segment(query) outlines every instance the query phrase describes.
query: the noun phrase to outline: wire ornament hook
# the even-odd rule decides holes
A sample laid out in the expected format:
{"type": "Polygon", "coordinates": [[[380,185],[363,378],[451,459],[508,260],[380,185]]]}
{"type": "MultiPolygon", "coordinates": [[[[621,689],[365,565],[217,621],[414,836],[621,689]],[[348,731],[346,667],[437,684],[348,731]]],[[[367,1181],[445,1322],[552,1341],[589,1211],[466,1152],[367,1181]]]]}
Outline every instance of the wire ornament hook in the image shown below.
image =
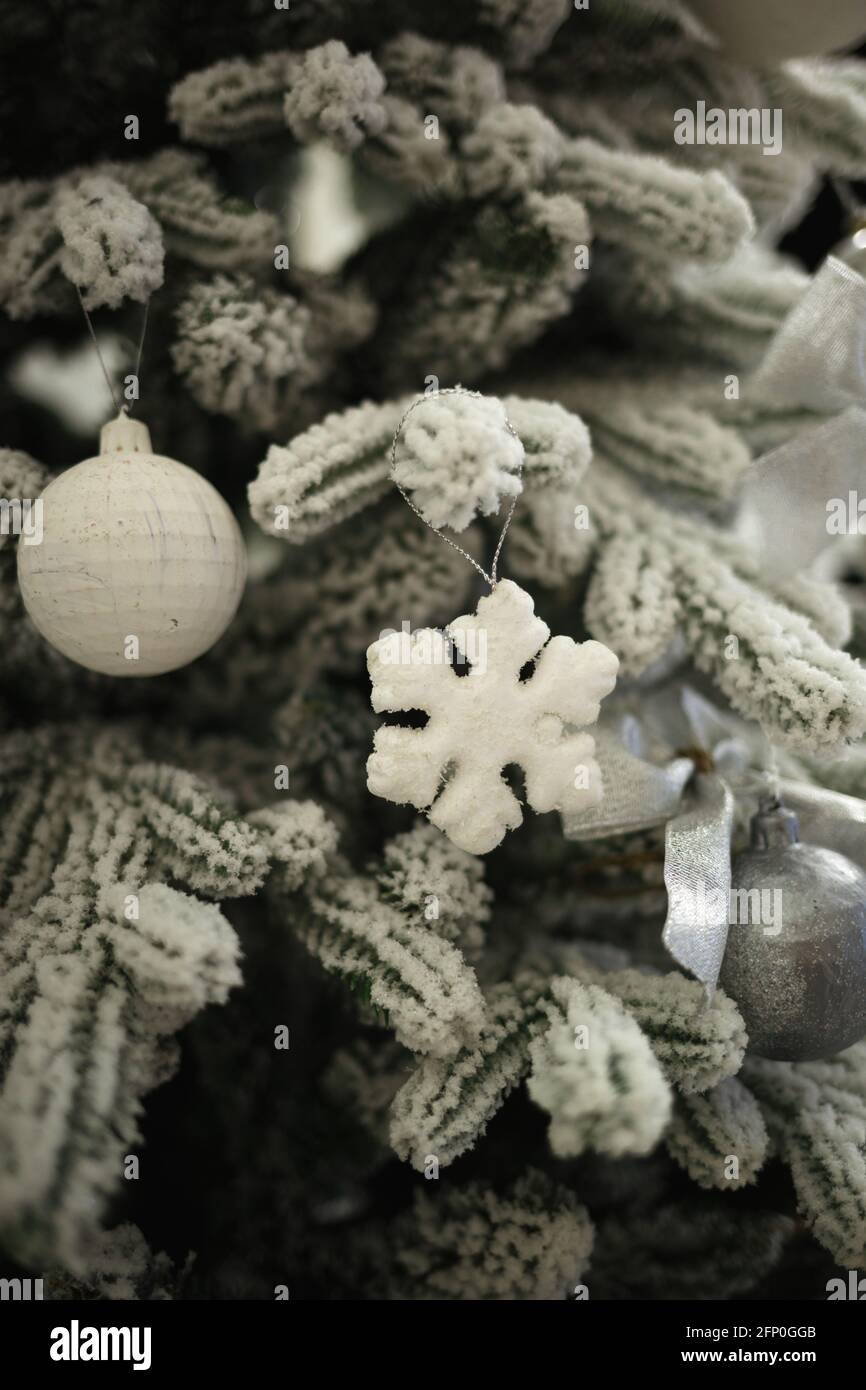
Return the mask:
{"type": "MultiPolygon", "coordinates": [[[[409,507],[434,533],[469,561],[493,590],[498,582],[497,569],[502,549],[514,512],[518,498],[517,494],[512,497],[501,533],[498,539],[489,573],[462,547],[436,527],[426,518],[394,476],[398,443],[406,421],[413,411],[432,398],[453,394],[460,394],[483,400],[482,392],[459,386],[438,389],[416,398],[405,411],[394,433],[390,451],[390,464],[392,480],[409,507]]],[[[505,422],[507,430],[520,442],[519,434],[506,415],[505,422]]],[[[523,459],[516,471],[517,476],[522,479],[523,459]]]]}
{"type": "MultiPolygon", "coordinates": [[[[118,399],[101,351],[90,314],[84,303],[80,287],[75,285],[76,294],[90,334],[105,381],[115,409],[118,415],[130,415],[130,406],[128,402],[121,403],[118,399]]],[[[136,357],[135,376],[139,379],[144,344],[148,323],[149,300],[145,300],[144,307],[142,325],[136,357]]]]}

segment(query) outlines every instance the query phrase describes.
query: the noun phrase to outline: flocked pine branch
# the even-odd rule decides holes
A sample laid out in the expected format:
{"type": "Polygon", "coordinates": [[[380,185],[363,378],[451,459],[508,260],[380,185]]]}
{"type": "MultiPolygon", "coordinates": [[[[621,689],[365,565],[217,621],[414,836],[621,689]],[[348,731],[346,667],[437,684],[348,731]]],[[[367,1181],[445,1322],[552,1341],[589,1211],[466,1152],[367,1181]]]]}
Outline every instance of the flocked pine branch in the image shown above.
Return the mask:
{"type": "Polygon", "coordinates": [[[274,428],[298,396],[316,380],[316,365],[309,352],[310,313],[295,297],[256,283],[251,277],[231,277],[221,274],[193,285],[178,310],[178,338],[173,350],[173,364],[191,395],[204,410],[225,415],[263,430],[274,428]]]}
{"type": "Polygon", "coordinates": [[[329,128],[315,131],[344,144],[359,145],[364,162],[375,172],[417,191],[451,196],[514,196],[542,186],[556,173],[558,187],[585,201],[601,236],[646,251],[648,245],[698,259],[719,260],[730,254],[750,230],[748,206],[721,173],[692,174],[657,158],[609,150],[594,140],[571,141],[567,147],[555,125],[534,106],[506,103],[499,67],[481,51],[447,44],[409,33],[390,41],[376,58],[387,88],[377,95],[368,58],[331,44],[305,55],[272,54],[256,60],[232,60],[186,77],[173,91],[169,109],[186,138],[217,145],[280,129],[280,92],[286,92],[285,113],[296,137],[308,140],[311,132],[297,110],[321,108],[320,71],[328,73],[329,128]],[[364,110],[364,95],[378,102],[378,113],[372,122],[364,110]],[[429,115],[439,123],[433,139],[424,124],[429,115]]]}
{"type": "Polygon", "coordinates": [[[669,1082],[685,1094],[703,1093],[739,1072],[747,1045],[745,1027],[737,1006],[719,989],[708,1003],[703,985],[679,972],[620,968],[616,960],[596,962],[591,954],[559,940],[536,940],[524,959],[539,969],[563,970],[587,983],[593,983],[620,1000],[646,1036],[669,1082]]]}
{"type": "MultiPolygon", "coordinates": [[[[716,420],[708,410],[699,410],[681,401],[678,393],[671,393],[669,384],[660,400],[639,397],[632,386],[612,384],[604,378],[585,378],[573,384],[568,405],[579,414],[591,431],[594,448],[618,466],[624,467],[648,483],[674,487],[709,505],[732,498],[751,462],[751,454],[739,431],[716,420]]],[[[712,382],[717,400],[724,400],[718,376],[712,382]]]]}
{"type": "Polygon", "coordinates": [[[254,892],[263,882],[267,864],[267,855],[258,835],[212,787],[188,773],[165,765],[138,763],[124,770],[125,796],[138,808],[143,822],[153,836],[156,862],[160,869],[188,884],[194,890],[209,897],[241,896],[254,892]]]}
{"type": "Polygon", "coordinates": [[[203,155],[170,147],[140,162],[107,166],[106,172],[126,185],[137,199],[147,206],[161,226],[166,246],[171,252],[203,269],[222,270],[260,270],[263,264],[272,263],[274,247],[278,240],[275,219],[246,200],[225,194],[220,188],[203,155]]]}
{"type": "Polygon", "coordinates": [[[47,740],[32,737],[20,730],[3,739],[5,783],[0,784],[0,803],[4,811],[0,839],[0,911],[3,921],[13,921],[18,913],[28,911],[48,887],[69,835],[70,787],[61,754],[57,757],[44,747],[47,740]],[[34,748],[45,756],[34,758],[34,748]]]}
{"type": "Polygon", "coordinates": [[[81,1275],[77,1279],[64,1270],[47,1270],[44,1280],[44,1297],[49,1300],[165,1301],[177,1298],[191,1259],[184,1268],[177,1268],[167,1254],[151,1252],[139,1228],[129,1223],[125,1223],[107,1231],[99,1232],[83,1242],[81,1275]]]}
{"type": "MultiPolygon", "coordinates": [[[[463,185],[469,197],[482,198],[493,196],[506,199],[520,196],[549,185],[560,166],[563,156],[564,142],[558,128],[534,106],[502,103],[486,110],[480,117],[474,128],[462,138],[459,150],[463,185]]],[[[563,191],[577,193],[574,189],[563,187],[563,191]]]]}
{"type": "MultiPolygon", "coordinates": [[[[252,59],[226,59],[185,77],[170,91],[169,112],[186,140],[214,146],[275,134],[287,128],[301,144],[324,138],[349,150],[376,140],[389,125],[391,98],[422,113],[434,114],[447,127],[459,132],[473,126],[486,108],[505,96],[501,65],[482,49],[409,32],[399,33],[381,47],[374,61],[368,53],[352,53],[342,41],[331,39],[311,49],[280,50],[252,59]]],[[[514,27],[506,52],[525,57],[546,46],[565,14],[564,0],[537,0],[519,15],[508,7],[489,6],[475,17],[480,29],[468,38],[495,39],[500,48],[510,25],[514,27]]]]}
{"type": "MultiPolygon", "coordinates": [[[[0,448],[0,497],[11,503],[37,500],[51,479],[51,475],[47,469],[24,451],[0,448]]],[[[17,538],[13,526],[0,528],[0,549],[12,550],[17,538]]],[[[11,519],[15,521],[15,511],[11,510],[11,519]]]]}
{"type": "Polygon", "coordinates": [[[438,528],[447,525],[457,531],[465,530],[477,514],[486,515],[497,512],[503,499],[516,498],[522,489],[520,474],[524,460],[524,448],[519,438],[509,432],[506,413],[498,400],[455,395],[429,397],[404,423],[392,472],[393,481],[409,495],[431,526],[438,528]]]}
{"type": "Polygon", "coordinates": [[[141,760],[134,734],[119,727],[98,735],[85,724],[21,731],[4,738],[0,802],[4,810],[0,855],[0,1060],[0,1215],[7,1247],[24,1261],[57,1262],[82,1275],[102,1210],[122,1179],[122,1161],[139,1146],[142,1097],[172,1073],[176,1051],[173,1037],[207,1002],[222,1002],[239,980],[237,938],[218,908],[161,881],[161,875],[213,898],[250,893],[263,881],[268,865],[268,839],[240,818],[221,794],[186,772],[141,760]]]}
{"type": "Polygon", "coordinates": [[[625,1153],[646,1153],[655,1146],[669,1120],[671,1100],[669,1088],[646,1038],[619,1000],[596,986],[560,977],[551,983],[551,995],[563,1011],[529,1047],[533,1070],[526,1087],[531,1098],[551,1115],[549,1139],[552,1152],[559,1157],[575,1157],[588,1148],[616,1157],[625,1153]]]}
{"type": "Polygon", "coordinates": [[[98,768],[98,782],[105,794],[121,795],[125,806],[134,812],[149,843],[151,864],[208,897],[238,897],[254,892],[263,883],[269,862],[259,836],[240,816],[224,794],[206,781],[178,768],[145,760],[135,732],[120,725],[103,732],[84,721],[78,725],[44,725],[33,731],[17,731],[2,739],[4,767],[0,782],[0,804],[4,811],[4,831],[0,844],[0,907],[9,915],[29,909],[47,885],[55,869],[57,851],[64,843],[82,779],[91,774],[91,763],[98,768]]]}
{"type": "MultiPolygon", "coordinates": [[[[393,488],[390,454],[395,432],[412,396],[379,405],[369,403],[330,415],[285,446],[272,445],[249,492],[252,515],[264,530],[300,544],[368,506],[393,488]]],[[[441,491],[447,468],[449,480],[448,506],[439,497],[436,523],[466,528],[468,508],[483,510],[511,486],[507,479],[488,476],[494,465],[489,458],[477,481],[479,455],[492,438],[490,421],[499,414],[490,402],[480,406],[462,396],[432,396],[430,403],[418,406],[397,443],[402,482],[413,490],[417,477],[420,495],[414,500],[425,509],[425,463],[431,471],[430,498],[441,491]],[[477,414],[479,424],[473,429],[470,423],[477,414]]],[[[524,481],[527,489],[579,482],[590,458],[589,435],[582,421],[554,403],[505,396],[501,403],[525,450],[524,481]]],[[[500,452],[508,461],[516,457],[507,437],[503,436],[500,452]]],[[[514,472],[513,461],[503,468],[501,472],[514,472]]]]}
{"type": "MultiPolygon", "coordinates": [[[[253,59],[231,59],[186,76],[170,93],[169,114],[179,125],[184,139],[215,147],[270,135],[306,142],[322,138],[344,150],[360,148],[360,155],[368,170],[418,193],[457,193],[461,186],[447,130],[437,131],[435,140],[428,137],[424,109],[405,94],[412,84],[396,82],[393,90],[385,91],[385,79],[368,55],[351,55],[344,45],[331,43],[309,53],[283,51],[253,59]],[[323,80],[329,84],[327,122],[318,125],[323,80]]],[[[411,39],[435,51],[452,52],[448,47],[407,34],[408,47],[394,41],[394,64],[415,53],[411,39]]],[[[459,106],[459,74],[449,74],[455,85],[455,106],[459,106]]],[[[474,65],[472,61],[461,66],[471,75],[474,65]]],[[[479,53],[476,58],[483,64],[491,62],[479,53]]]]}
{"type": "Polygon", "coordinates": [[[775,582],[772,587],[772,596],[778,599],[786,606],[805,616],[823,640],[831,647],[844,648],[849,646],[853,630],[853,618],[852,611],[839,585],[807,573],[792,575],[775,582]]]}
{"type": "Polygon", "coordinates": [[[407,914],[422,914],[431,931],[456,944],[469,959],[480,957],[484,944],[484,929],[490,915],[493,893],[485,882],[482,862],[460,850],[426,821],[421,821],[411,830],[388,841],[383,848],[381,863],[376,865],[374,871],[383,899],[407,914]]]}
{"type": "Polygon", "coordinates": [[[168,113],[179,125],[184,139],[215,146],[280,134],[303,144],[323,139],[345,152],[359,148],[369,170],[419,192],[457,190],[456,167],[445,130],[434,141],[426,137],[423,111],[398,91],[385,93],[385,79],[368,54],[353,55],[337,40],[305,53],[284,51],[252,59],[232,59],[188,75],[172,89],[168,113]]]}
{"type": "Polygon", "coordinates": [[[368,403],[331,416],[294,439],[288,448],[273,444],[256,480],[248,487],[252,514],[261,527],[275,535],[283,517],[277,508],[286,508],[287,525],[280,526],[284,539],[297,544],[342,520],[386,493],[388,476],[388,452],[400,415],[400,402],[384,406],[368,403]]]}
{"type": "Polygon", "coordinates": [[[532,0],[526,5],[514,5],[511,0],[484,0],[477,12],[470,12],[462,22],[467,25],[467,39],[491,48],[500,55],[506,68],[519,71],[528,66],[549,47],[569,16],[568,0],[532,0]]]}
{"type": "MultiPolygon", "coordinates": [[[[694,412],[693,430],[728,462],[736,459],[737,439],[740,451],[757,455],[781,444],[793,434],[826,418],[815,410],[775,399],[754,376],[742,378],[739,396],[733,396],[717,363],[653,358],[652,363],[634,353],[626,362],[611,355],[596,357],[580,370],[551,366],[537,382],[532,372],[518,374],[524,392],[540,390],[540,379],[563,406],[591,422],[595,436],[599,426],[607,431],[603,451],[616,461],[632,467],[631,459],[617,456],[615,423],[618,412],[627,412],[629,422],[624,432],[632,458],[638,458],[641,436],[647,431],[648,467],[656,474],[659,456],[665,473],[672,467],[671,481],[676,482],[680,469],[677,463],[680,449],[687,449],[683,459],[683,484],[699,465],[695,448],[685,445],[686,422],[694,412]],[[724,428],[726,435],[716,436],[709,420],[724,428]]],[[[727,473],[716,484],[724,491],[727,473]]]]}
{"type": "Polygon", "coordinates": [[[11,319],[27,319],[39,314],[59,312],[71,301],[69,285],[59,271],[63,243],[54,215],[54,190],[49,180],[14,180],[0,183],[0,235],[4,253],[0,262],[0,305],[11,319]]]}
{"type": "Polygon", "coordinates": [[[339,838],[336,828],[316,803],[291,801],[272,805],[253,812],[248,819],[263,838],[270,863],[276,870],[281,892],[293,893],[307,883],[323,878],[328,868],[330,858],[337,849],[339,838]]]}
{"type": "Polygon", "coordinates": [[[271,52],[254,59],[230,59],[189,74],[173,87],[169,100],[169,116],[180,125],[182,138],[213,147],[285,132],[301,145],[324,140],[347,153],[368,142],[373,142],[389,128],[390,100],[385,95],[386,79],[369,53],[351,53],[345,44],[334,38],[309,50],[271,52]]]}
{"type": "Polygon", "coordinates": [[[586,206],[595,235],[601,240],[634,250],[641,259],[682,257],[690,261],[720,262],[728,259],[754,230],[749,205],[727,178],[716,170],[702,175],[658,158],[608,148],[594,139],[567,141],[555,185],[577,197],[586,206]]]}
{"type": "Polygon", "coordinates": [[[786,131],[798,146],[804,147],[819,166],[851,179],[862,179],[866,173],[866,89],[862,63],[856,60],[805,59],[788,62],[768,75],[768,83],[774,100],[784,108],[786,131]]]}
{"type": "Polygon", "coordinates": [[[172,353],[175,367],[196,402],[209,412],[225,415],[252,429],[273,430],[302,411],[310,414],[310,391],[334,371],[338,355],[357,345],[371,332],[375,318],[374,309],[358,286],[313,285],[299,295],[262,284],[249,275],[219,274],[193,284],[177,309],[178,335],[172,353]]]}
{"type": "Polygon", "coordinates": [[[588,94],[612,119],[609,141],[653,152],[670,161],[673,111],[693,105],[698,94],[710,107],[784,109],[784,148],[771,160],[763,159],[760,147],[741,141],[722,149],[697,142],[676,147],[676,164],[720,170],[746,195],[764,226],[795,218],[803,208],[817,168],[856,178],[862,169],[864,123],[862,64],[846,59],[806,59],[756,71],[719,53],[695,28],[686,6],[666,6],[663,13],[650,15],[633,0],[581,16],[581,28],[566,25],[553,48],[527,77],[534,98],[567,130],[584,135],[588,94]],[[652,70],[654,101],[622,102],[622,89],[652,70]]]}
{"type": "Polygon", "coordinates": [[[804,291],[808,280],[803,272],[752,242],[721,265],[708,268],[697,264],[677,267],[669,278],[660,277],[651,260],[627,262],[620,256],[605,279],[610,311],[617,322],[647,348],[662,349],[668,357],[677,354],[718,364],[725,373],[748,370],[758,363],[774,332],[804,291]]]}
{"type": "Polygon", "coordinates": [[[418,1195],[410,1219],[393,1234],[397,1285],[403,1296],[478,1300],[560,1300],[569,1297],[585,1268],[592,1248],[592,1228],[586,1211],[568,1189],[554,1184],[540,1172],[528,1171],[502,1196],[473,1183],[453,1193],[445,1206],[429,1194],[418,1195]]]}
{"type": "Polygon", "coordinates": [[[819,747],[827,750],[862,737],[866,729],[866,678],[861,667],[852,657],[829,646],[805,617],[780,604],[773,604],[756,588],[740,579],[724,562],[710,563],[705,547],[683,548],[681,578],[688,574],[689,591],[682,596],[685,634],[698,666],[710,672],[735,709],[775,731],[781,740],[796,748],[819,747]],[[739,642],[738,661],[725,660],[724,643],[732,632],[739,642]]]}
{"type": "Polygon", "coordinates": [[[350,689],[342,682],[324,673],[319,679],[293,691],[274,711],[273,731],[277,749],[292,749],[292,789],[302,799],[312,797],[326,805],[332,814],[347,813],[353,826],[363,826],[363,819],[355,815],[367,804],[366,761],[378,721],[363,693],[350,689]]]}
{"type": "MultiPolygon", "coordinates": [[[[406,528],[402,517],[406,505],[399,498],[383,511],[373,512],[349,532],[344,527],[318,549],[311,549],[306,591],[296,595],[295,602],[305,600],[294,652],[296,664],[302,661],[302,684],[321,669],[356,671],[359,654],[387,628],[393,628],[397,619],[419,626],[432,617],[438,619],[469,591],[473,572],[465,559],[420,523],[406,528]]],[[[478,532],[472,529],[460,538],[470,554],[480,550],[478,532]]]]}
{"type": "Polygon", "coordinates": [[[864,1046],[862,1042],[838,1057],[823,1062],[792,1064],[749,1059],[743,1075],[761,1103],[769,1128],[785,1161],[789,1165],[797,1196],[798,1208],[812,1232],[843,1267],[862,1267],[866,1258],[866,1087],[863,1080],[864,1046]]]}
{"type": "Polygon", "coordinates": [[[596,978],[606,991],[615,995],[636,1020],[648,1040],[669,1081],[686,1093],[703,1092],[738,1072],[742,1063],[746,1044],[745,1027],[736,1005],[719,989],[708,1005],[702,985],[677,972],[659,976],[631,969],[607,972],[596,978]]]}
{"type": "Polygon", "coordinates": [[[425,199],[458,198],[463,189],[453,147],[446,130],[439,130],[435,139],[429,138],[423,109],[400,97],[386,92],[380,100],[385,119],[381,131],[366,141],[359,151],[358,159],[368,173],[394,185],[399,185],[407,194],[425,199]]]}
{"type": "Polygon", "coordinates": [[[557,1143],[568,1115],[570,1075],[560,1067],[561,1048],[547,1049],[541,1039],[553,1029],[555,1042],[574,1035],[575,1019],[588,1024],[592,1049],[593,1018],[601,1023],[600,1056],[586,1059],[586,1090],[582,1097],[577,1086],[581,1058],[573,1060],[575,1123],[572,1138],[576,1153],[594,1136],[609,1144],[646,1144],[649,1133],[659,1136],[667,1118],[667,1092],[657,1062],[668,1081],[687,1092],[706,1090],[740,1070],[745,1049],[745,1030],[738,1010],[720,991],[707,1008],[703,987],[679,974],[646,976],[632,969],[601,974],[577,964],[585,980],[554,976],[548,979],[531,967],[488,991],[486,1020],[477,1043],[448,1058],[425,1058],[394,1098],[390,1141],[398,1155],[422,1170],[426,1155],[434,1154],[443,1166],[476,1144],[493,1115],[534,1065],[533,1095],[553,1111],[557,1143]],[[632,1115],[647,1085],[654,1099],[641,1123],[635,1118],[631,1127],[621,1105],[630,1080],[634,1084],[632,1115]],[[613,1062],[606,1073],[605,1060],[628,1056],[628,1066],[613,1062]],[[599,994],[585,992],[589,984],[599,989],[599,994]],[[579,1020],[582,1007],[591,1017],[579,1020]],[[588,1107],[580,1120],[581,1103],[588,1107]]]}
{"type": "Polygon", "coordinates": [[[664,1138],[668,1151],[700,1187],[733,1190],[755,1181],[767,1155],[768,1135],[760,1106],[746,1086],[736,1077],[728,1077],[716,1086],[700,1094],[682,1095],[678,1098],[672,1121],[664,1138]]]}
{"type": "MultiPolygon", "coordinates": [[[[595,638],[620,643],[619,656],[634,669],[644,661],[647,648],[644,630],[654,622],[671,632],[674,603],[678,610],[677,623],[695,663],[710,674],[737,711],[759,722],[793,747],[819,746],[826,751],[860,738],[866,728],[866,680],[856,660],[828,645],[806,616],[778,602],[760,586],[755,558],[743,547],[695,521],[688,522],[656,506],[609,463],[595,464],[580,491],[599,536],[629,537],[629,567],[640,582],[640,545],[633,540],[641,529],[648,536],[659,524],[668,556],[668,582],[661,573],[658,582],[647,587],[648,612],[644,622],[624,612],[623,593],[611,584],[611,571],[603,563],[594,574],[587,597],[587,615],[595,638]],[[737,637],[737,659],[730,659],[727,640],[737,637]]],[[[576,544],[575,564],[583,562],[587,538],[576,544]]]]}
{"type": "Polygon", "coordinates": [[[294,78],[299,58],[285,49],[264,54],[254,60],[243,58],[228,59],[189,74],[174,86],[169,96],[168,109],[170,119],[176,122],[184,139],[205,146],[220,146],[276,133],[285,128],[283,107],[286,88],[294,78]]]}
{"type": "MultiPolygon", "coordinates": [[[[445,1057],[477,1037],[484,1020],[484,1002],[472,969],[437,924],[449,908],[449,899],[436,893],[441,865],[431,861],[427,895],[435,899],[435,916],[427,917],[425,905],[404,897],[393,902],[372,875],[354,874],[336,858],[328,865],[311,856],[300,875],[295,866],[277,870],[272,879],[275,910],[328,972],[342,979],[393,1028],[397,1040],[413,1051],[445,1057]]],[[[298,847],[306,840],[318,845],[322,837],[321,813],[314,803],[292,802],[283,810],[283,818],[294,826],[293,857],[297,861],[298,847]]],[[[475,876],[471,857],[466,855],[465,874],[475,876]]],[[[401,854],[412,855],[403,838],[401,854]]]]}
{"type": "Polygon", "coordinates": [[[410,1208],[376,1231],[362,1228],[348,1234],[322,1258],[321,1251],[310,1252],[323,1263],[324,1278],[339,1285],[350,1269],[353,1287],[365,1289],[369,1297],[402,1300],[560,1301],[572,1296],[587,1267],[593,1245],[593,1230],[588,1214],[572,1192],[538,1170],[529,1169],[502,1191],[477,1181],[441,1193],[416,1192],[410,1208]]]}
{"type": "Polygon", "coordinates": [[[481,48],[442,42],[417,33],[405,32],[390,40],[377,53],[377,62],[387,81],[387,90],[436,116],[450,131],[461,132],[473,129],[485,111],[505,98],[504,76],[500,64],[481,48]]]}
{"type": "Polygon", "coordinates": [[[351,878],[324,886],[293,913],[292,925],[297,935],[328,971],[345,979],[361,998],[385,1018],[402,1044],[414,1051],[445,1056],[458,1048],[464,1039],[478,1034],[483,1014],[483,1002],[473,974],[458,951],[426,928],[426,924],[416,925],[395,910],[387,910],[373,886],[361,879],[351,878]]]}
{"type": "Polygon", "coordinates": [[[51,312],[71,303],[66,282],[78,286],[87,308],[116,308],[127,298],[144,302],[162,284],[164,251],[161,230],[151,213],[121,182],[98,170],[60,180],[55,185],[11,183],[0,189],[0,225],[8,251],[6,270],[0,282],[0,299],[11,318],[27,318],[36,313],[51,312]]]}
{"type": "Polygon", "coordinates": [[[0,303],[11,318],[23,318],[75,308],[69,282],[79,285],[89,307],[117,307],[126,298],[143,301],[162,283],[163,248],[209,269],[258,268],[272,259],[277,237],[274,219],[242,201],[222,195],[202,156],[170,148],[139,162],[98,164],[72,172],[55,181],[0,183],[0,230],[6,251],[0,283],[0,303]]]}
{"type": "Polygon", "coordinates": [[[435,1156],[441,1168],[476,1144],[493,1116],[529,1069],[529,1045],[546,1027],[550,1018],[538,1001],[544,985],[537,977],[531,975],[495,986],[485,998],[485,1020],[478,1040],[448,1059],[424,1058],[394,1098],[389,1139],[397,1155],[422,1171],[428,1155],[435,1156]]]}
{"type": "MultiPolygon", "coordinates": [[[[584,573],[593,560],[598,544],[598,536],[591,526],[576,527],[576,507],[580,505],[579,490],[569,485],[525,491],[514,516],[508,539],[508,563],[515,573],[553,589],[565,588],[573,580],[584,573]]],[[[632,658],[628,650],[617,651],[626,666],[632,658]]]]}
{"type": "MultiPolygon", "coordinates": [[[[418,238],[407,237],[417,252],[410,263],[394,265],[395,233],[385,233],[366,250],[358,265],[375,296],[398,278],[401,292],[383,307],[381,325],[375,340],[377,364],[386,390],[405,389],[414,379],[420,385],[431,373],[444,382],[462,379],[473,385],[482,374],[503,367],[516,350],[536,340],[550,324],[568,312],[584,278],[577,250],[590,242],[590,227],[584,207],[570,195],[534,190],[507,203],[487,203],[427,240],[418,223],[418,238]]],[[[407,242],[405,229],[400,234],[404,257],[407,242]]]]}
{"type": "Polygon", "coordinates": [[[135,200],[121,184],[103,175],[92,175],[70,186],[61,187],[56,198],[56,223],[64,244],[59,264],[66,278],[80,288],[85,306],[90,310],[101,307],[116,308],[127,298],[144,302],[162,285],[164,252],[160,226],[146,207],[135,200]]]}
{"type": "Polygon", "coordinates": [[[620,656],[622,670],[627,674],[643,671],[664,656],[676,636],[681,618],[672,559],[664,540],[638,532],[633,535],[615,537],[604,547],[596,565],[584,608],[584,617],[590,631],[599,636],[603,633],[607,642],[620,656]]]}
{"type": "Polygon", "coordinates": [[[85,790],[84,805],[72,815],[65,854],[55,870],[49,891],[6,931],[0,944],[3,962],[0,1008],[2,1048],[0,1215],[6,1246],[23,1262],[57,1261],[82,1274],[82,1243],[91,1236],[105,1204],[122,1179],[124,1159],[141,1143],[141,1097],[169,1076],[177,1060],[171,1036],[208,1002],[221,1002],[239,979],[237,938],[219,910],[164,884],[144,882],[150,845],[133,809],[92,783],[85,790]]]}
{"type": "Polygon", "coordinates": [[[324,138],[346,151],[354,150],[367,136],[379,133],[385,127],[386,117],[381,101],[386,82],[369,54],[351,54],[343,42],[331,40],[304,53],[293,72],[284,97],[284,112],[287,124],[298,142],[310,143],[324,138]]]}

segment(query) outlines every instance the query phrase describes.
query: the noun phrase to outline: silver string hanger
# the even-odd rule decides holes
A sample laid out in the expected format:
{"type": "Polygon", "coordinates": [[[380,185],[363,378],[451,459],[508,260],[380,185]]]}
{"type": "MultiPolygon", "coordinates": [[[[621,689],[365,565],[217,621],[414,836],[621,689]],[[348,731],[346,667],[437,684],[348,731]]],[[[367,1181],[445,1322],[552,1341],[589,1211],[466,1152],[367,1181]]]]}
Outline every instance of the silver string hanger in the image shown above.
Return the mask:
{"type": "MultiPolygon", "coordinates": [[[[90,314],[85,305],[80,287],[75,285],[76,292],[113,404],[118,415],[131,413],[129,403],[119,401],[101,352],[90,314]]],[[[149,299],[144,304],[142,324],[137,350],[135,372],[136,378],[140,378],[140,369],[148,321],[149,299]]]]}
{"type": "MultiPolygon", "coordinates": [[[[482,399],[482,392],[458,386],[441,389],[419,397],[411,403],[404,413],[395,431],[390,450],[390,461],[392,480],[409,507],[435,534],[468,560],[493,590],[498,582],[497,568],[505,538],[511,522],[519,495],[512,497],[501,533],[498,540],[489,574],[467,551],[430,522],[415,504],[394,477],[398,441],[408,418],[415,409],[432,398],[452,394],[461,394],[482,399]]],[[[520,436],[506,415],[505,420],[506,428],[519,441],[520,436]]],[[[522,477],[523,459],[516,471],[518,477],[522,477]]]]}

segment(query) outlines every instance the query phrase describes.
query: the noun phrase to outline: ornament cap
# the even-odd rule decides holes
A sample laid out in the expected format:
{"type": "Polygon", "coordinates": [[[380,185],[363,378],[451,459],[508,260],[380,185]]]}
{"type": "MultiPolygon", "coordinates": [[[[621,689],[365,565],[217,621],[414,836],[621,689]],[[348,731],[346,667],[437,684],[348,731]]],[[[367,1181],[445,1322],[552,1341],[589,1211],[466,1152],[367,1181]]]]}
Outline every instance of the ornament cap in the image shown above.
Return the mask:
{"type": "Polygon", "coordinates": [[[788,845],[797,845],[800,841],[798,815],[783,805],[777,797],[766,796],[761,798],[758,810],[750,824],[752,849],[764,851],[788,845]]]}
{"type": "Polygon", "coordinates": [[[121,412],[118,417],[103,426],[100,436],[100,454],[129,453],[153,453],[149,429],[142,421],[130,418],[125,412],[121,412]]]}

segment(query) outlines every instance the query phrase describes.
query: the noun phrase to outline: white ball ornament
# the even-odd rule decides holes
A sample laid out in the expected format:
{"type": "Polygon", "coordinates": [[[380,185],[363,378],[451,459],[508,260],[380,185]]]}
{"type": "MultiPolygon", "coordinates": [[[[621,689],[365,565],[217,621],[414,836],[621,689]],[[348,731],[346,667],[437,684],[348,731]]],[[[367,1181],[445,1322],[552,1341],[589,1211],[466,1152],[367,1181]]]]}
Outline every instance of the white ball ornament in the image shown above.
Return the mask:
{"type": "Polygon", "coordinates": [[[814,0],[722,0],[688,0],[692,9],[706,26],[719,40],[726,56],[751,66],[773,65],[794,57],[826,54],[856,44],[866,33],[866,7],[861,0],[834,0],[830,3],[819,4],[814,0]]]}
{"type": "Polygon", "coordinates": [[[24,606],[41,635],[67,657],[90,670],[121,677],[157,675],[184,666],[208,650],[223,633],[236,612],[246,580],[246,554],[240,529],[227,503],[206,479],[180,462],[153,453],[149,432],[145,424],[122,414],[101,430],[100,453],[60,474],[42,493],[42,540],[37,544],[18,544],[18,575],[24,606]]]}

